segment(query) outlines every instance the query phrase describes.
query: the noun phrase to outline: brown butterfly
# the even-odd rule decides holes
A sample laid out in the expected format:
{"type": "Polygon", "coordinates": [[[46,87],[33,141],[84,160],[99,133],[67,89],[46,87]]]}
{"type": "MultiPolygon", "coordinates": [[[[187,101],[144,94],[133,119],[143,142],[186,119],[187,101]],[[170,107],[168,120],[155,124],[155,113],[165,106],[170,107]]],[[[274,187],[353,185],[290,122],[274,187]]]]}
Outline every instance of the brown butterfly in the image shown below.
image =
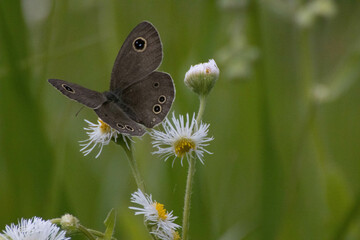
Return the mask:
{"type": "Polygon", "coordinates": [[[173,81],[171,77],[168,73],[156,71],[161,63],[163,57],[161,40],[158,32],[151,23],[144,21],[137,25],[128,36],[122,46],[116,58],[112,71],[110,83],[110,90],[102,93],[88,89],[79,85],[62,80],[56,79],[48,79],[48,81],[64,95],[93,109],[100,119],[122,134],[134,136],[142,136],[145,132],[144,126],[150,128],[154,127],[164,119],[169,111],[173,102],[175,95],[175,90],[173,81]]]}

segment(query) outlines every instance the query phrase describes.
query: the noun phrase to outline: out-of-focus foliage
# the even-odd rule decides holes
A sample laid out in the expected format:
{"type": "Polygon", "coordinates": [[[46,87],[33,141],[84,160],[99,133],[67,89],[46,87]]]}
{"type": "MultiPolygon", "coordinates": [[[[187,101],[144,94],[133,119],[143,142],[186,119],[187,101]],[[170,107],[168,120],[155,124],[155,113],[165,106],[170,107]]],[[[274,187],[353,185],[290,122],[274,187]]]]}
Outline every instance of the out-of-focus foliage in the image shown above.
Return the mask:
{"type": "MultiPolygon", "coordinates": [[[[96,121],[94,112],[86,108],[75,116],[81,105],[65,98],[46,82],[48,78],[64,79],[100,91],[108,90],[112,64],[128,32],[142,20],[152,21],[160,33],[164,50],[164,57],[160,70],[171,73],[177,89],[173,110],[181,114],[197,112],[198,98],[183,85],[184,74],[190,66],[214,58],[220,69],[220,77],[208,99],[204,121],[210,124],[210,134],[216,137],[208,149],[215,154],[205,157],[205,165],[198,164],[194,186],[190,228],[191,239],[219,239],[224,240],[253,239],[293,239],[360,239],[360,44],[360,4],[356,1],[339,1],[323,0],[305,1],[271,0],[267,1],[243,0],[156,1],[138,0],[133,1],[107,0],[76,1],[62,0],[10,0],[0,2],[0,229],[22,217],[38,216],[47,219],[58,217],[67,212],[77,216],[83,225],[104,231],[103,222],[109,210],[114,208],[118,211],[115,235],[118,239],[149,239],[141,219],[128,209],[131,193],[137,190],[123,150],[113,143],[105,147],[99,159],[95,159],[96,152],[85,157],[80,153],[78,141],[86,139],[84,118],[96,121]]],[[[152,147],[149,135],[135,140],[135,154],[150,193],[181,221],[187,166],[181,167],[179,163],[164,162],[151,155],[152,147]]]]}

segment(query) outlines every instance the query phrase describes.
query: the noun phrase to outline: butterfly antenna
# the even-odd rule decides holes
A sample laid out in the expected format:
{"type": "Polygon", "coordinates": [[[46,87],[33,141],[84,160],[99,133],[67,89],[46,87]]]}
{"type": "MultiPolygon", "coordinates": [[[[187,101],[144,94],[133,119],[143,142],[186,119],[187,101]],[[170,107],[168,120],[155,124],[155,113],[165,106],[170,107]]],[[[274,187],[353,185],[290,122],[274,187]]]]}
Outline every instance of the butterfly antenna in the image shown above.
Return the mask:
{"type": "Polygon", "coordinates": [[[75,115],[77,117],[80,112],[84,107],[83,105],[75,115]]]}

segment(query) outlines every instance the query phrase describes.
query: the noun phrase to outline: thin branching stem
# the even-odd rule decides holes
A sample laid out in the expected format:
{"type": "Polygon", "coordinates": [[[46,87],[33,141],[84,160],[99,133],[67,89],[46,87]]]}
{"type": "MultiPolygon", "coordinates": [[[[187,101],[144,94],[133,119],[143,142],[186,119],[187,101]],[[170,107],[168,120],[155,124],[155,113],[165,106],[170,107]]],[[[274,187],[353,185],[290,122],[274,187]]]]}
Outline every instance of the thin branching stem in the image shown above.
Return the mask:
{"type": "MultiPolygon", "coordinates": [[[[91,229],[87,229],[89,233],[90,232],[93,236],[100,238],[104,238],[104,233],[101,232],[96,230],[91,229]]],[[[116,240],[116,238],[112,237],[111,238],[112,240],[116,240]]]]}
{"type": "Polygon", "coordinates": [[[96,239],[90,232],[87,228],[79,224],[78,226],[78,230],[84,234],[88,239],[92,240],[96,240],[96,239]]]}

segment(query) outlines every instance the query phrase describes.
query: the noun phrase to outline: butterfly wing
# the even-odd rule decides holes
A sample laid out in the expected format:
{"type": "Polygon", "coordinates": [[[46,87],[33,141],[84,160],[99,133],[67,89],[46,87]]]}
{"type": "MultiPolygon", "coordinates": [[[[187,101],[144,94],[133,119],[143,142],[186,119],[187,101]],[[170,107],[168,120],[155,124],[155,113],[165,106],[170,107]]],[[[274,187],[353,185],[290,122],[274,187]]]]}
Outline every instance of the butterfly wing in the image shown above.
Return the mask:
{"type": "Polygon", "coordinates": [[[123,108],[126,113],[135,121],[149,128],[153,127],[162,121],[168,113],[175,97],[175,89],[173,81],[169,74],[162,72],[154,71],[141,80],[131,85],[122,91],[121,95],[121,99],[128,108],[123,108]]]}
{"type": "Polygon", "coordinates": [[[123,44],[116,58],[113,68],[111,76],[110,91],[117,92],[117,90],[125,88],[149,74],[158,68],[162,60],[162,46],[159,34],[155,28],[151,23],[145,21],[137,25],[131,32],[123,44]]]}
{"type": "Polygon", "coordinates": [[[96,109],[95,110],[96,114],[100,117],[99,118],[122,134],[125,134],[133,136],[140,136],[144,135],[145,131],[145,129],[127,116],[127,115],[116,103],[112,102],[108,101],[110,102],[105,102],[100,108],[96,109]]]}
{"type": "Polygon", "coordinates": [[[103,103],[107,101],[106,97],[102,94],[102,93],[85,88],[79,85],[62,80],[56,79],[48,79],[48,82],[61,92],[63,94],[71,99],[83,104],[88,107],[91,108],[95,109],[100,107],[103,103]]]}

